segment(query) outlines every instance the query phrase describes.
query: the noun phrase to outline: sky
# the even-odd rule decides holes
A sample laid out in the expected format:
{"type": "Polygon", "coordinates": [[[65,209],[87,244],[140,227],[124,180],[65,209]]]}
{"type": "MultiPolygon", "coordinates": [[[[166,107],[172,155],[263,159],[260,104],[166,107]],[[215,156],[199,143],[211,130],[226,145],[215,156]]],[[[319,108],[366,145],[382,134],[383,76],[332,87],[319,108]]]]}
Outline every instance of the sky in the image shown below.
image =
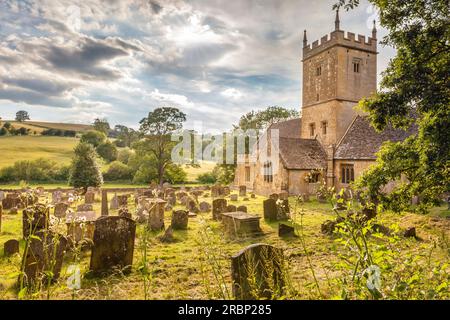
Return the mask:
{"type": "MultiPolygon", "coordinates": [[[[120,124],[138,128],[140,120],[157,107],[175,106],[187,114],[186,127],[208,132],[227,130],[246,112],[276,105],[301,110],[301,56],[303,29],[307,30],[309,43],[333,31],[335,14],[331,7],[336,0],[136,0],[0,0],[0,117],[11,120],[19,109],[28,111],[32,120],[80,123],[90,123],[96,118],[107,118],[111,125],[120,124]]],[[[358,8],[349,12],[341,12],[341,29],[359,34],[371,35],[372,22],[378,15],[366,1],[362,1],[358,8]]],[[[381,73],[395,53],[393,48],[379,46],[378,69],[381,73]]],[[[379,27],[379,40],[387,33],[379,27]]]]}

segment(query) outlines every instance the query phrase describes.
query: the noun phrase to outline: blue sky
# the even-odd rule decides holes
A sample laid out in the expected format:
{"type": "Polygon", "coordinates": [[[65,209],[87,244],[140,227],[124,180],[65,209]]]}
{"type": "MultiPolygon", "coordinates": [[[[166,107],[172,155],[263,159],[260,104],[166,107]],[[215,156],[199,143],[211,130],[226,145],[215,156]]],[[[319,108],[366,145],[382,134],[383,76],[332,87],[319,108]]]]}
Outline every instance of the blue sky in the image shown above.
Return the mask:
{"type": "MultiPolygon", "coordinates": [[[[34,120],[89,123],[96,117],[107,118],[112,125],[119,124],[135,127],[148,112],[159,106],[177,106],[188,115],[187,127],[209,132],[228,129],[246,112],[272,105],[301,109],[301,51],[303,30],[307,29],[309,42],[319,39],[334,29],[334,12],[330,9],[335,1],[271,0],[88,0],[81,1],[56,0],[0,0],[0,118],[11,119],[18,110],[27,110],[34,120]]],[[[341,29],[367,35],[371,35],[371,22],[377,15],[367,2],[363,1],[357,10],[341,13],[341,29]]],[[[394,53],[393,49],[379,46],[378,71],[383,71],[394,53]]],[[[379,32],[380,38],[386,33],[382,28],[379,32]]]]}

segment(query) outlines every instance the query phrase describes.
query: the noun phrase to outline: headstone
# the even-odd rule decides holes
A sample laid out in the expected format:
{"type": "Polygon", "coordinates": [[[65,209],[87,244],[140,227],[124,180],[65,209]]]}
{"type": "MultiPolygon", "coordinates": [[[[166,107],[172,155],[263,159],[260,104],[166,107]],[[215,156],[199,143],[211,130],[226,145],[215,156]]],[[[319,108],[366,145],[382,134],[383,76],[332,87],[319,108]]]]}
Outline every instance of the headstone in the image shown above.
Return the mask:
{"type": "Polygon", "coordinates": [[[95,275],[102,275],[107,274],[115,269],[119,269],[120,271],[125,273],[131,271],[133,259],[136,225],[134,221],[128,218],[115,216],[109,216],[107,217],[101,217],[95,221],[95,227],[90,265],[90,271],[95,275]]]}
{"type": "Polygon", "coordinates": [[[120,207],[124,206],[128,206],[128,199],[129,195],[119,195],[117,196],[118,202],[118,206],[120,207]]]}
{"type": "Polygon", "coordinates": [[[85,198],[85,203],[88,204],[93,204],[95,200],[95,193],[90,191],[88,191],[87,193],[86,191],[85,198]]]}
{"type": "Polygon", "coordinates": [[[220,214],[226,212],[227,205],[227,201],[224,199],[220,198],[218,199],[214,199],[212,203],[212,209],[213,219],[216,220],[220,219],[220,214]]]}
{"type": "Polygon", "coordinates": [[[67,203],[61,202],[56,204],[55,203],[54,211],[54,215],[59,218],[63,218],[66,216],[66,212],[69,208],[69,206],[67,203]]]}
{"type": "Polygon", "coordinates": [[[108,216],[109,214],[108,201],[107,192],[108,191],[103,189],[102,191],[101,206],[101,216],[108,216]]]}
{"type": "Polygon", "coordinates": [[[228,205],[226,209],[226,212],[236,212],[237,210],[237,209],[235,205],[228,205]]]}
{"type": "Polygon", "coordinates": [[[294,237],[295,235],[295,230],[293,227],[283,224],[279,224],[279,226],[278,233],[279,237],[294,237]]]}
{"type": "Polygon", "coordinates": [[[187,203],[187,207],[186,205],[188,211],[191,212],[195,213],[199,213],[199,209],[197,205],[197,202],[195,200],[191,199],[189,199],[187,203]]]}
{"type": "Polygon", "coordinates": [[[172,216],[172,220],[171,225],[174,230],[186,230],[188,226],[188,217],[189,211],[179,210],[177,211],[173,211],[172,216]]]}
{"type": "Polygon", "coordinates": [[[26,239],[30,236],[40,231],[48,229],[49,223],[49,210],[45,205],[41,204],[37,204],[37,205],[29,207],[23,211],[23,215],[22,219],[23,227],[22,229],[23,233],[23,238],[26,239]]]}
{"type": "Polygon", "coordinates": [[[52,192],[52,203],[54,204],[58,203],[62,201],[62,192],[59,190],[55,190],[57,191],[52,192]]]}
{"type": "Polygon", "coordinates": [[[226,234],[230,236],[255,235],[261,233],[261,229],[259,223],[260,217],[243,212],[228,212],[221,214],[221,219],[223,223],[226,234]]]}
{"type": "Polygon", "coordinates": [[[272,199],[268,199],[263,201],[264,217],[264,219],[271,221],[273,221],[277,220],[278,210],[276,202],[276,200],[272,199]]]}
{"type": "Polygon", "coordinates": [[[234,297],[239,300],[248,300],[273,299],[277,297],[281,297],[284,293],[285,280],[283,271],[284,267],[284,257],[283,250],[269,245],[261,244],[255,244],[246,248],[231,258],[232,289],[234,297]]]}
{"type": "Polygon", "coordinates": [[[207,202],[202,202],[199,204],[199,208],[200,212],[205,213],[210,212],[211,210],[211,205],[207,202]]]}
{"type": "Polygon", "coordinates": [[[20,276],[19,281],[27,285],[34,285],[41,280],[45,283],[49,280],[53,282],[58,279],[61,271],[64,255],[67,245],[67,240],[63,235],[48,231],[40,231],[31,239],[27,253],[23,258],[22,264],[24,267],[24,272],[26,276],[20,276]],[[48,275],[52,275],[52,279],[48,279],[48,275]]]}
{"type": "Polygon", "coordinates": [[[149,216],[148,220],[149,226],[152,231],[158,231],[164,229],[164,210],[166,203],[166,201],[159,199],[152,199],[149,203],[149,216]]]}
{"type": "Polygon", "coordinates": [[[171,204],[167,203],[165,207],[165,211],[172,211],[173,210],[173,206],[171,204]]]}
{"type": "Polygon", "coordinates": [[[15,239],[13,239],[6,241],[4,244],[4,254],[5,256],[9,256],[19,253],[19,241],[15,239]]]}
{"type": "Polygon", "coordinates": [[[277,207],[278,211],[277,220],[286,220],[288,219],[290,215],[290,211],[289,200],[285,199],[286,200],[281,200],[277,201],[277,207]]]}
{"type": "Polygon", "coordinates": [[[168,194],[170,195],[166,198],[169,205],[170,204],[171,206],[175,206],[176,204],[176,198],[175,194],[168,194]]]}
{"type": "Polygon", "coordinates": [[[165,243],[172,242],[173,242],[174,239],[173,234],[173,230],[172,226],[169,226],[165,231],[164,233],[165,234],[160,237],[160,241],[165,243]]]}
{"type": "Polygon", "coordinates": [[[84,211],[82,212],[69,212],[66,217],[67,235],[68,239],[73,243],[77,243],[83,240],[87,239],[92,240],[93,238],[95,226],[95,222],[97,218],[94,211],[84,211]]]}
{"type": "Polygon", "coordinates": [[[280,192],[278,196],[280,198],[278,199],[284,200],[288,200],[289,196],[289,193],[287,191],[284,191],[280,192]]]}
{"type": "Polygon", "coordinates": [[[237,207],[236,211],[243,212],[247,213],[247,207],[243,205],[242,205],[238,207],[237,207]]]}
{"type": "Polygon", "coordinates": [[[223,186],[223,193],[222,195],[226,196],[230,195],[231,191],[229,187],[225,186],[224,188],[223,186]]]}
{"type": "Polygon", "coordinates": [[[110,203],[110,209],[113,210],[117,210],[119,207],[118,199],[117,194],[114,194],[114,195],[111,200],[110,203]]]}
{"type": "Polygon", "coordinates": [[[242,186],[240,186],[239,189],[239,196],[244,197],[246,197],[246,186],[244,185],[242,186]]]}
{"type": "Polygon", "coordinates": [[[230,196],[230,200],[236,202],[234,201],[238,201],[238,195],[237,194],[233,194],[230,196]]]}
{"type": "Polygon", "coordinates": [[[411,227],[406,230],[405,230],[403,235],[407,238],[412,237],[417,239],[416,229],[415,227],[411,227]]]}
{"type": "Polygon", "coordinates": [[[14,194],[8,193],[4,199],[3,198],[2,203],[3,209],[7,210],[17,207],[17,208],[22,207],[22,199],[21,199],[19,194],[13,193],[14,194]]]}
{"type": "Polygon", "coordinates": [[[93,211],[93,207],[92,204],[82,204],[77,206],[77,212],[84,212],[93,211]]]}
{"type": "Polygon", "coordinates": [[[279,195],[276,193],[274,193],[270,195],[269,198],[275,200],[276,202],[279,198],[279,195]]]}

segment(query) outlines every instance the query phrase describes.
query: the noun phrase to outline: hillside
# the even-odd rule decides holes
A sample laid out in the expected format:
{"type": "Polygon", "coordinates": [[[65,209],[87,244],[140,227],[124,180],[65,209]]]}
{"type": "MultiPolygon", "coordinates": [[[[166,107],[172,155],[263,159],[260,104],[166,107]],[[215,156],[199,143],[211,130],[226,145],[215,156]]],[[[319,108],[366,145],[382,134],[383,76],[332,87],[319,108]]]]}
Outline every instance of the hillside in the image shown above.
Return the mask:
{"type": "Polygon", "coordinates": [[[26,127],[24,128],[30,129],[32,135],[35,131],[38,134],[47,129],[52,129],[69,130],[79,132],[83,132],[92,129],[91,125],[82,124],[60,123],[33,121],[20,122],[14,121],[1,121],[4,122],[10,122],[14,128],[26,127]]]}

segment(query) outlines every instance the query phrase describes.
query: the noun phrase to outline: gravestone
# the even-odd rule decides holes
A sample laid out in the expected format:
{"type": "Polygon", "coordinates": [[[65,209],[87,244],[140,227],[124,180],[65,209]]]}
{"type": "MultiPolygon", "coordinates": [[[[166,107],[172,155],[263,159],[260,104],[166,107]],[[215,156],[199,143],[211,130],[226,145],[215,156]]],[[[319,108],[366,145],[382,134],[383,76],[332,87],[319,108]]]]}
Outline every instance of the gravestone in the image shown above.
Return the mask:
{"type": "Polygon", "coordinates": [[[237,210],[237,209],[235,205],[228,205],[226,209],[226,212],[236,212],[237,210]]]}
{"type": "Polygon", "coordinates": [[[246,197],[246,187],[247,186],[243,185],[239,187],[239,196],[244,197],[246,197]]]}
{"type": "Polygon", "coordinates": [[[82,204],[77,206],[77,212],[84,212],[93,211],[93,207],[92,204],[82,204]]]}
{"type": "Polygon", "coordinates": [[[174,230],[186,230],[188,227],[188,217],[189,213],[188,211],[180,210],[176,210],[178,211],[173,211],[171,225],[174,230]]]}
{"type": "Polygon", "coordinates": [[[282,296],[284,292],[285,281],[283,272],[284,264],[284,257],[283,250],[269,245],[261,244],[255,244],[246,248],[231,258],[232,289],[234,297],[239,300],[250,300],[271,299],[282,296]]]}
{"type": "Polygon", "coordinates": [[[173,234],[173,230],[172,226],[169,226],[165,231],[163,235],[159,238],[161,242],[167,243],[175,241],[174,240],[173,234]]]}
{"type": "Polygon", "coordinates": [[[199,204],[199,208],[200,212],[205,213],[209,212],[210,210],[211,212],[211,205],[207,202],[202,202],[199,204]]]}
{"type": "Polygon", "coordinates": [[[110,209],[113,210],[117,210],[119,207],[118,199],[117,194],[114,194],[114,195],[111,200],[110,203],[110,209]]]}
{"type": "Polygon", "coordinates": [[[57,190],[53,192],[52,193],[52,203],[54,204],[58,203],[62,201],[62,191],[58,190],[57,190]]]}
{"type": "Polygon", "coordinates": [[[122,217],[126,217],[127,218],[132,219],[132,215],[129,211],[127,207],[121,207],[118,212],[118,216],[122,217]]]}
{"type": "Polygon", "coordinates": [[[95,200],[95,193],[90,191],[89,191],[85,193],[85,203],[88,204],[93,204],[95,200]]]}
{"type": "Polygon", "coordinates": [[[272,199],[268,199],[263,201],[264,217],[264,219],[271,221],[273,221],[277,220],[278,210],[276,202],[276,200],[272,199]]]}
{"type": "Polygon", "coordinates": [[[229,187],[225,186],[224,188],[223,186],[222,193],[223,191],[222,195],[226,196],[230,195],[231,191],[229,187]]]}
{"type": "Polygon", "coordinates": [[[8,210],[17,207],[17,208],[22,207],[22,201],[19,194],[13,193],[14,194],[8,193],[4,199],[3,198],[2,203],[3,209],[8,210]]]}
{"type": "Polygon", "coordinates": [[[119,195],[117,196],[118,202],[118,206],[120,207],[124,206],[128,206],[128,199],[129,195],[119,195]]]}
{"type": "Polygon", "coordinates": [[[168,203],[167,203],[165,207],[165,211],[169,211],[173,210],[173,206],[168,203]]]}
{"type": "Polygon", "coordinates": [[[246,206],[242,205],[238,207],[237,207],[236,211],[248,213],[246,212],[248,211],[246,206]]]}
{"type": "Polygon", "coordinates": [[[171,193],[173,194],[168,194],[170,195],[166,198],[168,203],[168,205],[169,203],[172,207],[176,205],[176,201],[177,199],[175,195],[176,194],[171,193]]]}
{"type": "Polygon", "coordinates": [[[4,191],[0,190],[0,202],[5,198],[5,194],[4,191]]]}
{"type": "Polygon", "coordinates": [[[8,257],[9,256],[19,253],[19,241],[15,239],[13,239],[6,241],[4,244],[4,255],[8,257]]]}
{"type": "Polygon", "coordinates": [[[284,191],[280,192],[278,196],[280,200],[288,200],[289,196],[289,193],[287,191],[284,191]]]}
{"type": "Polygon", "coordinates": [[[279,224],[278,233],[279,237],[295,237],[295,230],[293,227],[283,224],[279,224]]]}
{"type": "Polygon", "coordinates": [[[19,281],[23,280],[24,284],[29,285],[35,285],[38,281],[42,281],[45,283],[49,280],[53,282],[58,279],[61,271],[64,255],[67,245],[67,240],[63,235],[48,231],[40,231],[31,239],[27,253],[23,258],[22,263],[26,277],[19,276],[19,281]],[[52,275],[52,279],[47,278],[50,273],[52,275]]]}
{"type": "Polygon", "coordinates": [[[136,223],[132,220],[128,218],[115,216],[110,216],[106,217],[101,217],[95,221],[95,227],[92,251],[90,262],[90,271],[95,275],[99,276],[107,274],[116,269],[118,269],[125,273],[130,272],[132,267],[136,227],[136,223]]]}
{"type": "Polygon", "coordinates": [[[224,199],[220,198],[218,199],[214,199],[212,203],[212,209],[213,219],[216,220],[220,219],[220,214],[226,212],[227,206],[227,201],[224,199]]]}
{"type": "Polygon", "coordinates": [[[67,235],[68,239],[73,243],[77,243],[83,240],[87,239],[92,240],[93,238],[95,226],[95,222],[97,218],[94,211],[83,211],[81,212],[69,212],[66,217],[67,235]]]}
{"type": "Polygon", "coordinates": [[[66,216],[66,212],[69,208],[69,205],[66,203],[63,202],[55,204],[54,211],[54,215],[59,218],[63,218],[66,216]]]}
{"type": "Polygon", "coordinates": [[[225,233],[230,236],[253,235],[261,234],[261,230],[259,222],[260,217],[243,212],[228,212],[221,214],[221,219],[225,229],[225,233]]]}
{"type": "Polygon", "coordinates": [[[238,195],[237,194],[233,194],[230,196],[230,200],[236,202],[234,201],[238,201],[238,195]]]}
{"type": "Polygon", "coordinates": [[[148,208],[149,216],[148,221],[150,229],[153,231],[158,231],[164,229],[164,209],[167,202],[161,199],[155,199],[149,200],[149,210],[148,208]]]}
{"type": "Polygon", "coordinates": [[[275,200],[276,202],[279,198],[279,195],[276,193],[274,193],[270,195],[269,198],[275,200]]]}
{"type": "Polygon", "coordinates": [[[107,216],[109,215],[108,200],[107,194],[107,190],[102,190],[101,207],[101,216],[107,216]]]}
{"type": "Polygon", "coordinates": [[[48,229],[49,223],[49,210],[45,205],[41,204],[37,204],[37,205],[29,207],[23,211],[22,224],[23,238],[26,239],[31,235],[44,230],[48,229]]]}
{"type": "Polygon", "coordinates": [[[277,203],[277,207],[278,211],[277,220],[286,220],[289,218],[290,214],[290,209],[289,202],[286,198],[286,200],[279,200],[277,203]]]}
{"type": "Polygon", "coordinates": [[[187,203],[187,207],[186,205],[188,211],[191,212],[195,213],[199,213],[199,209],[197,205],[197,202],[195,200],[191,199],[189,199],[187,203]]]}

